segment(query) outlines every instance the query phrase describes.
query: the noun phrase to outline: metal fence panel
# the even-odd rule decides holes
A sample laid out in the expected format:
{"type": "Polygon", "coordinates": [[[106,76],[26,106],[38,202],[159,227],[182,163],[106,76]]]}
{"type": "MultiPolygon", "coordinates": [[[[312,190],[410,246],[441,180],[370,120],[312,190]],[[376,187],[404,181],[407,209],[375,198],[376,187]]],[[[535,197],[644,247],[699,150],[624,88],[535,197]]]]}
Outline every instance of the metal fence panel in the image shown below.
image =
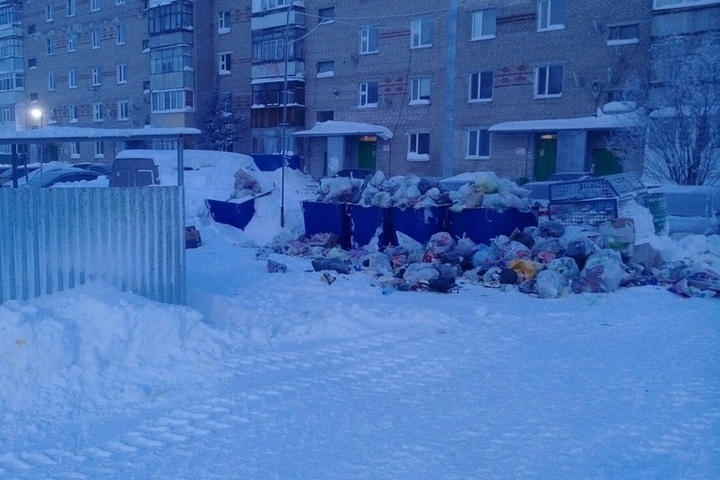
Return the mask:
{"type": "Polygon", "coordinates": [[[105,281],[122,290],[132,292],[157,301],[175,304],[185,304],[185,234],[183,220],[181,187],[130,187],[126,188],[0,188],[0,303],[12,299],[24,300],[65,290],[92,281],[105,281]]]}

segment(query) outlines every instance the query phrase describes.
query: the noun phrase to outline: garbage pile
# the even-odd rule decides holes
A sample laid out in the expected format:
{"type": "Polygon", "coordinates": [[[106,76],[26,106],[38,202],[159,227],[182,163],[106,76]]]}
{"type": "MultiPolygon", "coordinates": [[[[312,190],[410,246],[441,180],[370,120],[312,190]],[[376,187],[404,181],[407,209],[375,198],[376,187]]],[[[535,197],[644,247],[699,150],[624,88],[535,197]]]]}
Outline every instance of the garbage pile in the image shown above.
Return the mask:
{"type": "Polygon", "coordinates": [[[495,209],[516,208],[526,212],[530,210],[529,192],[508,179],[500,178],[493,172],[477,172],[474,181],[470,181],[456,190],[451,190],[435,177],[422,177],[415,175],[386,177],[383,172],[379,171],[364,180],[344,177],[325,178],[321,180],[315,201],[330,203],[351,203],[368,206],[411,208],[433,207],[439,205],[451,205],[456,212],[466,208],[491,208],[495,209]]]}
{"type": "Polygon", "coordinates": [[[419,290],[447,293],[459,290],[462,282],[469,282],[490,288],[511,289],[542,298],[553,298],[572,293],[596,293],[611,292],[621,287],[647,285],[666,285],[675,293],[685,296],[714,297],[720,294],[720,235],[708,237],[707,247],[711,252],[713,267],[686,259],[665,262],[659,251],[647,243],[619,251],[609,247],[598,231],[564,227],[560,222],[546,221],[537,226],[514,231],[510,236],[498,236],[489,245],[477,244],[465,237],[456,239],[446,232],[436,233],[425,246],[403,234],[398,234],[398,246],[390,246],[381,251],[370,252],[363,249],[342,250],[336,246],[334,235],[322,234],[294,239],[283,236],[276,237],[272,247],[276,253],[313,258],[313,269],[318,272],[333,272],[337,274],[363,272],[373,275],[384,294],[400,291],[419,290]]]}

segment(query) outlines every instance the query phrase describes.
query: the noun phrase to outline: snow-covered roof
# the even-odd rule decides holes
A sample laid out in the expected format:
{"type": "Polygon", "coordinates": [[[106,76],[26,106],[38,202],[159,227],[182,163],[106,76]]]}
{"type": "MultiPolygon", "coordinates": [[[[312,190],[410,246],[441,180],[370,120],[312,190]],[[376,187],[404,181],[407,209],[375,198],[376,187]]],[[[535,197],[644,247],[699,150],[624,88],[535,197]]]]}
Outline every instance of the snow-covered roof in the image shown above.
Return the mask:
{"type": "Polygon", "coordinates": [[[333,121],[317,122],[311,129],[295,132],[292,135],[304,137],[354,136],[371,135],[376,135],[385,140],[389,140],[393,137],[392,133],[387,127],[364,123],[344,121],[333,121]]]}
{"type": "Polygon", "coordinates": [[[607,115],[560,119],[547,119],[503,122],[493,125],[489,128],[490,132],[510,133],[519,132],[535,132],[569,130],[606,130],[610,129],[634,127],[639,125],[637,115],[632,113],[627,114],[607,115]]]}
{"type": "Polygon", "coordinates": [[[178,137],[182,135],[196,135],[200,133],[199,129],[183,127],[154,127],[127,129],[88,128],[82,127],[59,127],[51,126],[38,129],[14,131],[10,130],[0,130],[0,144],[27,143],[34,143],[42,141],[67,141],[127,139],[132,138],[157,138],[178,137]]]}

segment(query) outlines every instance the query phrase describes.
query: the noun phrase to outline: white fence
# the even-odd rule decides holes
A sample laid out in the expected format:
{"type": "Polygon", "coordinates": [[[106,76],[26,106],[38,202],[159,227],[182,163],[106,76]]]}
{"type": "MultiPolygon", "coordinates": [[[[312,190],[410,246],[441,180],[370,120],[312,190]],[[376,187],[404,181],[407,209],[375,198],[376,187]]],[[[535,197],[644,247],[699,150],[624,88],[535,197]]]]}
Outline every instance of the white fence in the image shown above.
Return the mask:
{"type": "Polygon", "coordinates": [[[132,187],[128,188],[0,188],[0,303],[12,299],[24,300],[65,290],[92,281],[104,281],[124,291],[129,291],[157,301],[175,304],[185,304],[185,234],[183,220],[181,187],[132,187]]]}

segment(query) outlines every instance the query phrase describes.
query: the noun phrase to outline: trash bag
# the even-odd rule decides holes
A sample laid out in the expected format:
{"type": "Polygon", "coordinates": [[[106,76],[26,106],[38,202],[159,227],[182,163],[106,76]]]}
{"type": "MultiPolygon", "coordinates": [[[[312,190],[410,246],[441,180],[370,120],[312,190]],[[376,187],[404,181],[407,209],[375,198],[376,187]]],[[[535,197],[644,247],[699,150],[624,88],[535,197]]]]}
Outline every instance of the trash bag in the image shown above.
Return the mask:
{"type": "Polygon", "coordinates": [[[498,257],[495,249],[487,245],[482,244],[478,246],[478,249],[475,253],[472,258],[472,262],[473,266],[480,268],[483,273],[495,265],[498,261],[498,257]]]}
{"type": "Polygon", "coordinates": [[[486,271],[483,276],[483,286],[490,288],[499,288],[501,284],[500,281],[500,276],[502,269],[499,267],[492,267],[486,271]]]}
{"type": "Polygon", "coordinates": [[[440,276],[440,272],[433,266],[427,263],[412,263],[407,266],[402,276],[410,285],[415,285],[423,281],[428,282],[436,279],[440,276]]]}
{"type": "Polygon", "coordinates": [[[568,279],[575,278],[580,275],[580,270],[577,265],[574,259],[570,257],[560,257],[562,258],[557,258],[551,261],[547,264],[547,269],[559,273],[568,279]]]}
{"type": "Polygon", "coordinates": [[[521,281],[529,280],[535,277],[536,273],[536,267],[534,262],[530,260],[526,259],[514,259],[508,263],[508,268],[514,271],[518,276],[521,281]]]}
{"type": "Polygon", "coordinates": [[[537,255],[541,252],[551,252],[555,256],[559,256],[566,250],[562,243],[560,239],[556,238],[543,238],[541,237],[536,240],[531,250],[534,255],[537,255]]]}
{"type": "Polygon", "coordinates": [[[557,238],[562,237],[565,233],[565,228],[560,222],[554,221],[545,221],[538,226],[541,236],[546,237],[553,237],[557,238]]]}
{"type": "Polygon", "coordinates": [[[523,244],[530,249],[534,247],[535,240],[530,234],[523,232],[516,228],[510,236],[511,240],[519,242],[523,244]]]}
{"type": "Polygon", "coordinates": [[[620,285],[625,275],[621,258],[619,252],[608,249],[603,249],[594,253],[588,257],[584,267],[580,273],[581,278],[605,292],[610,292],[616,290],[620,285]]]}
{"type": "Polygon", "coordinates": [[[535,289],[539,297],[544,299],[560,297],[567,285],[567,281],[565,277],[559,273],[552,270],[544,270],[539,272],[535,280],[535,289]]]}
{"type": "Polygon", "coordinates": [[[348,265],[342,260],[338,258],[314,258],[311,262],[314,271],[334,271],[338,273],[345,274],[350,273],[350,266],[348,265]]]}
{"type": "Polygon", "coordinates": [[[271,259],[267,259],[267,269],[269,273],[284,273],[287,271],[287,267],[285,264],[275,261],[271,259]]]}
{"type": "Polygon", "coordinates": [[[431,236],[428,242],[427,249],[437,253],[441,253],[449,250],[454,247],[456,243],[452,236],[447,232],[437,232],[431,236]]]}
{"type": "Polygon", "coordinates": [[[599,250],[599,247],[594,242],[587,240],[579,240],[577,241],[573,241],[568,244],[563,255],[574,259],[579,269],[583,269],[589,256],[599,250]]]}
{"type": "Polygon", "coordinates": [[[508,263],[516,259],[531,259],[532,255],[531,250],[527,248],[524,244],[516,241],[511,241],[503,246],[501,255],[503,260],[508,263]]]}
{"type": "Polygon", "coordinates": [[[508,268],[502,268],[499,274],[499,280],[500,284],[505,285],[516,285],[519,281],[519,277],[516,271],[512,269],[508,268]]]}

